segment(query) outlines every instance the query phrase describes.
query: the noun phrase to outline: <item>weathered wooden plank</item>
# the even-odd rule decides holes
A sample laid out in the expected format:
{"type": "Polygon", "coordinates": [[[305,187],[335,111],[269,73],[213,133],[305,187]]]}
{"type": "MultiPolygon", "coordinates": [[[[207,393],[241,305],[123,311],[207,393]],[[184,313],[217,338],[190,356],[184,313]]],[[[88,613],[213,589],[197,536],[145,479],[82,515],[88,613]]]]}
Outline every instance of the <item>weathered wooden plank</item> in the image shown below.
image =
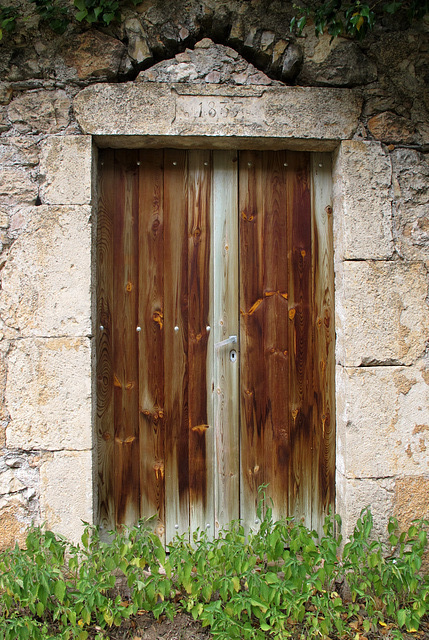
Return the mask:
{"type": "Polygon", "coordinates": [[[189,371],[188,390],[189,416],[189,458],[190,522],[191,530],[213,526],[214,522],[213,511],[214,488],[213,483],[213,421],[209,422],[208,411],[207,377],[208,343],[210,331],[206,328],[211,325],[210,310],[210,286],[211,234],[210,214],[211,194],[211,153],[207,151],[188,151],[188,158],[188,333],[188,367],[189,371]]]}
{"type": "Polygon", "coordinates": [[[274,518],[285,517],[288,510],[288,478],[287,471],[290,457],[289,438],[289,402],[288,307],[288,268],[286,190],[286,159],[285,152],[266,152],[263,157],[263,219],[263,301],[261,308],[263,315],[263,329],[264,361],[259,364],[265,368],[265,413],[261,427],[264,431],[265,482],[269,483],[266,493],[272,500],[274,518]]]}
{"type": "Polygon", "coordinates": [[[333,220],[331,204],[331,163],[329,154],[312,154],[312,209],[313,215],[312,234],[313,256],[313,335],[314,373],[313,434],[312,524],[312,528],[322,534],[324,519],[330,506],[334,507],[335,452],[335,353],[334,300],[333,233],[333,220]]]}
{"type": "Polygon", "coordinates": [[[97,445],[98,467],[98,505],[97,522],[106,530],[112,529],[115,524],[114,495],[114,440],[113,397],[112,334],[113,284],[113,219],[115,188],[114,163],[113,151],[106,150],[99,155],[100,194],[97,221],[97,236],[96,240],[97,252],[97,317],[96,324],[97,338],[96,361],[97,396],[97,445]]]}
{"type": "Polygon", "coordinates": [[[263,326],[263,266],[264,262],[263,249],[263,198],[264,188],[262,166],[262,153],[255,151],[240,152],[239,161],[240,286],[240,386],[241,390],[240,441],[241,465],[240,514],[246,530],[255,527],[257,506],[259,500],[258,487],[266,481],[266,475],[264,450],[265,444],[263,426],[267,409],[266,402],[263,326]]]}
{"type": "Polygon", "coordinates": [[[164,356],[165,390],[164,418],[166,426],[165,441],[165,480],[166,502],[165,524],[166,528],[166,543],[170,541],[178,531],[186,531],[189,526],[189,475],[188,396],[188,208],[187,181],[187,156],[185,151],[177,150],[165,150],[164,155],[164,356]]]}
{"type": "Polygon", "coordinates": [[[139,299],[138,303],[139,381],[141,517],[156,516],[155,529],[163,541],[165,537],[165,518],[164,509],[165,487],[164,444],[164,286],[163,187],[163,150],[146,150],[139,153],[139,299]]]}
{"type": "Polygon", "coordinates": [[[289,152],[286,157],[288,166],[287,181],[287,197],[289,221],[288,235],[289,249],[289,345],[290,435],[291,454],[289,468],[289,514],[304,520],[305,526],[311,526],[312,436],[312,399],[313,395],[312,344],[312,277],[310,156],[306,153],[295,153],[289,152]]]}
{"type": "MultiPolygon", "coordinates": [[[[233,335],[239,336],[239,316],[237,295],[239,278],[238,268],[239,244],[238,238],[237,153],[233,151],[213,151],[212,201],[213,221],[212,247],[214,280],[213,290],[214,304],[214,315],[211,335],[215,344],[233,335]]],[[[239,343],[221,348],[215,348],[213,361],[214,373],[214,391],[213,395],[215,440],[215,532],[239,516],[239,361],[231,362],[230,353],[233,348],[239,354],[239,343]]]]}
{"type": "Polygon", "coordinates": [[[115,158],[117,179],[114,218],[113,271],[114,297],[112,314],[113,340],[115,451],[115,500],[116,520],[117,524],[134,524],[138,518],[140,509],[139,448],[138,365],[137,327],[138,259],[138,186],[137,153],[115,151],[115,158]]]}

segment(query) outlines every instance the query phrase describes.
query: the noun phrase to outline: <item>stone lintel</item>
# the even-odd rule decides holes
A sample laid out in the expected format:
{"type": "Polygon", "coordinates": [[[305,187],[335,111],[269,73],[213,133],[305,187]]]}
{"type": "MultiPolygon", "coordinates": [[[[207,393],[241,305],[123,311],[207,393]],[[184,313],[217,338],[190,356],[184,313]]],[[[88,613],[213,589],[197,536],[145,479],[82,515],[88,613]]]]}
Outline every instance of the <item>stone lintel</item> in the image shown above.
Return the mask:
{"type": "Polygon", "coordinates": [[[146,136],[153,140],[172,136],[184,139],[201,138],[208,141],[211,137],[234,138],[234,143],[241,138],[283,140],[284,145],[288,139],[303,140],[338,141],[352,137],[357,127],[362,101],[357,93],[349,89],[298,87],[237,87],[213,85],[197,85],[160,83],[99,84],[83,89],[74,99],[74,111],[78,122],[84,133],[102,137],[111,136],[146,136]]]}

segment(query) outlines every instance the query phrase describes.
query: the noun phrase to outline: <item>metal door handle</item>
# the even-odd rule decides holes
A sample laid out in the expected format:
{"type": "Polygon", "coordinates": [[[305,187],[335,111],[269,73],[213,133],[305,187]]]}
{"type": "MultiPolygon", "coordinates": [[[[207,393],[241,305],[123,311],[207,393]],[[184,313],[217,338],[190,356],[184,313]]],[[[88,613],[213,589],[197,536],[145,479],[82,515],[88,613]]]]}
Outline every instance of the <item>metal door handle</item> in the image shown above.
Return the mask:
{"type": "Polygon", "coordinates": [[[237,335],[232,335],[228,337],[228,338],[216,343],[215,344],[215,350],[219,349],[224,346],[231,344],[237,343],[237,335]]]}

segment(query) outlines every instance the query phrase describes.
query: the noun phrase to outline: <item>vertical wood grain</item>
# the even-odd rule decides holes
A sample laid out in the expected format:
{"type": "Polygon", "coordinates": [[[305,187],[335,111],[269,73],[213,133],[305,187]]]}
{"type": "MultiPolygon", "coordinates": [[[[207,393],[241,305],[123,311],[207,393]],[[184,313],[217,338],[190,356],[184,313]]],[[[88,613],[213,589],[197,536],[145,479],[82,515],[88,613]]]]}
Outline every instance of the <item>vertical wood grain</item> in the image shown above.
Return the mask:
{"type": "Polygon", "coordinates": [[[262,169],[262,152],[254,151],[240,152],[239,167],[239,213],[240,235],[240,388],[241,401],[240,428],[241,471],[240,508],[240,516],[247,531],[255,527],[258,498],[258,487],[266,482],[264,421],[267,409],[266,400],[264,350],[263,280],[264,272],[263,237],[264,222],[263,215],[263,196],[265,188],[262,169]]]}
{"type": "MultiPolygon", "coordinates": [[[[237,151],[213,151],[213,182],[212,189],[213,235],[212,241],[214,284],[214,314],[212,334],[215,344],[233,335],[239,336],[238,283],[239,279],[238,266],[239,261],[237,172],[238,166],[237,151]]],[[[232,520],[239,517],[239,361],[230,362],[230,349],[236,350],[239,358],[239,343],[215,350],[213,362],[214,372],[214,391],[213,395],[215,440],[215,526],[216,532],[232,520]]]]}
{"type": "Polygon", "coordinates": [[[261,307],[264,317],[264,362],[260,364],[265,367],[265,409],[264,422],[261,426],[264,430],[264,449],[265,482],[269,483],[266,493],[272,500],[274,517],[279,518],[288,513],[288,485],[287,471],[290,459],[289,436],[289,395],[288,298],[287,212],[286,207],[286,157],[284,152],[266,152],[263,157],[263,173],[264,177],[263,210],[264,221],[263,230],[263,301],[261,307]]]}
{"type": "Polygon", "coordinates": [[[164,155],[164,330],[164,361],[165,391],[164,418],[166,426],[165,437],[165,480],[166,504],[165,523],[167,544],[176,533],[186,531],[189,526],[189,446],[188,371],[188,206],[187,183],[187,155],[185,151],[177,150],[165,150],[164,155]]]}
{"type": "Polygon", "coordinates": [[[321,532],[323,517],[334,500],[335,443],[334,404],[334,291],[332,213],[325,208],[330,204],[330,158],[324,154],[242,151],[237,164],[234,151],[107,151],[100,153],[102,161],[97,237],[97,327],[104,326],[97,336],[97,414],[99,494],[99,521],[107,527],[122,523],[131,524],[141,516],[157,514],[156,531],[168,543],[176,533],[209,525],[215,530],[240,514],[247,530],[255,528],[259,485],[269,483],[267,494],[274,500],[274,517],[293,515],[321,532]],[[239,361],[235,365],[228,360],[232,345],[217,353],[213,345],[233,334],[240,334],[239,361]]]}
{"type": "Polygon", "coordinates": [[[331,203],[331,163],[329,154],[315,153],[312,158],[313,264],[313,317],[314,389],[313,438],[312,528],[322,534],[324,519],[330,507],[334,507],[335,453],[335,338],[334,315],[334,277],[333,254],[333,219],[331,203]]]}
{"type": "Polygon", "coordinates": [[[164,501],[165,493],[164,430],[165,426],[164,405],[164,289],[163,184],[163,150],[147,150],[139,153],[139,240],[139,292],[138,323],[141,330],[138,334],[139,358],[140,459],[141,515],[145,517],[156,515],[155,529],[160,537],[164,540],[165,528],[164,501]]]}
{"type": "Polygon", "coordinates": [[[97,411],[96,416],[97,426],[98,488],[98,508],[97,521],[104,529],[109,530],[115,526],[114,489],[114,424],[112,344],[113,275],[113,217],[115,194],[114,152],[106,149],[99,157],[100,194],[97,221],[97,314],[96,327],[97,335],[96,368],[97,390],[97,411]]]}
{"type": "Polygon", "coordinates": [[[191,530],[213,526],[213,434],[213,421],[209,422],[208,409],[207,378],[208,345],[209,333],[207,327],[211,325],[210,310],[210,268],[211,228],[210,219],[211,189],[211,153],[207,151],[188,151],[188,334],[189,338],[188,357],[189,376],[188,381],[189,427],[189,460],[190,520],[191,530]]]}
{"type": "Polygon", "coordinates": [[[289,220],[288,242],[289,246],[289,338],[290,440],[291,454],[289,468],[289,514],[303,520],[306,526],[311,526],[312,436],[312,395],[313,391],[312,340],[312,276],[310,155],[306,153],[291,153],[287,154],[288,171],[287,176],[287,201],[289,220]]]}
{"type": "Polygon", "coordinates": [[[116,523],[121,524],[133,524],[140,516],[139,439],[138,370],[137,316],[138,288],[138,185],[137,152],[129,152],[115,151],[115,158],[117,170],[115,207],[114,214],[113,270],[114,296],[112,316],[113,334],[114,417],[115,429],[115,495],[116,523]]]}

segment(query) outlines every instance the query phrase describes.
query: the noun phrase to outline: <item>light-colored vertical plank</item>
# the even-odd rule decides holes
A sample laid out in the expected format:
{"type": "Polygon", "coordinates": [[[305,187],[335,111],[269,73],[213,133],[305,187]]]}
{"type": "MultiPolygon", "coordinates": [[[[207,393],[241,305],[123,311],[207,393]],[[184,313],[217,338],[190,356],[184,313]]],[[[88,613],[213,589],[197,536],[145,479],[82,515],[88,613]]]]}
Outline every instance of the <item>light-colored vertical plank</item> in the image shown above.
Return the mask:
{"type": "Polygon", "coordinates": [[[165,150],[164,155],[164,321],[165,421],[166,425],[165,452],[165,509],[166,543],[170,542],[176,533],[186,531],[189,527],[189,427],[187,395],[188,391],[188,208],[187,181],[187,156],[184,150],[165,150]]]}
{"type": "Polygon", "coordinates": [[[115,496],[116,524],[132,525],[138,520],[140,512],[139,445],[138,369],[137,316],[138,272],[138,185],[137,156],[135,152],[115,151],[115,160],[117,168],[116,199],[114,215],[113,272],[114,294],[112,320],[113,332],[113,354],[115,445],[115,496]]]}
{"type": "Polygon", "coordinates": [[[112,529],[115,524],[114,493],[114,424],[112,323],[113,293],[113,218],[115,195],[114,155],[112,150],[104,150],[99,157],[100,195],[97,222],[97,319],[96,323],[97,341],[96,373],[97,381],[97,444],[98,466],[98,513],[97,522],[106,530],[112,529]]]}
{"type": "MultiPolygon", "coordinates": [[[[239,286],[238,259],[239,255],[238,236],[238,170],[237,151],[213,151],[212,213],[213,217],[213,277],[214,317],[211,335],[215,345],[233,335],[239,340],[239,325],[238,294],[239,286]]],[[[239,518],[239,342],[214,349],[213,365],[214,371],[214,387],[213,392],[215,443],[215,534],[230,521],[239,518]],[[235,350],[238,355],[235,361],[230,359],[231,350],[235,350]]]]}
{"type": "Polygon", "coordinates": [[[262,152],[254,151],[240,152],[239,161],[240,289],[240,403],[240,455],[241,459],[240,492],[240,515],[246,531],[258,526],[256,515],[259,498],[258,487],[266,482],[264,459],[264,431],[262,427],[267,409],[266,404],[265,370],[264,363],[263,273],[264,258],[263,253],[263,196],[265,188],[262,169],[262,152]]]}
{"type": "Polygon", "coordinates": [[[311,490],[312,474],[312,412],[313,408],[312,305],[311,189],[310,158],[309,154],[288,152],[286,157],[288,166],[287,179],[287,201],[289,220],[288,232],[289,254],[289,347],[290,431],[290,439],[291,453],[289,467],[289,514],[304,522],[306,526],[311,527],[312,494],[311,490]]]}
{"type": "Polygon", "coordinates": [[[313,287],[313,316],[314,390],[313,435],[312,528],[322,534],[324,519],[328,512],[330,506],[334,507],[335,451],[335,347],[334,300],[333,234],[331,160],[329,154],[315,153],[312,157],[312,203],[313,287]]]}
{"type": "Polygon", "coordinates": [[[138,319],[139,368],[140,450],[141,517],[157,516],[153,526],[161,539],[165,539],[164,499],[165,495],[164,468],[164,331],[164,291],[163,192],[163,150],[146,150],[139,153],[139,286],[138,319]]]}
{"type": "Polygon", "coordinates": [[[190,523],[191,531],[206,528],[213,531],[214,517],[214,495],[213,472],[214,436],[213,421],[209,422],[208,402],[209,398],[207,386],[212,377],[207,371],[210,316],[210,288],[211,236],[210,210],[211,200],[211,153],[207,151],[188,151],[188,333],[189,339],[188,358],[189,453],[190,523]]]}

